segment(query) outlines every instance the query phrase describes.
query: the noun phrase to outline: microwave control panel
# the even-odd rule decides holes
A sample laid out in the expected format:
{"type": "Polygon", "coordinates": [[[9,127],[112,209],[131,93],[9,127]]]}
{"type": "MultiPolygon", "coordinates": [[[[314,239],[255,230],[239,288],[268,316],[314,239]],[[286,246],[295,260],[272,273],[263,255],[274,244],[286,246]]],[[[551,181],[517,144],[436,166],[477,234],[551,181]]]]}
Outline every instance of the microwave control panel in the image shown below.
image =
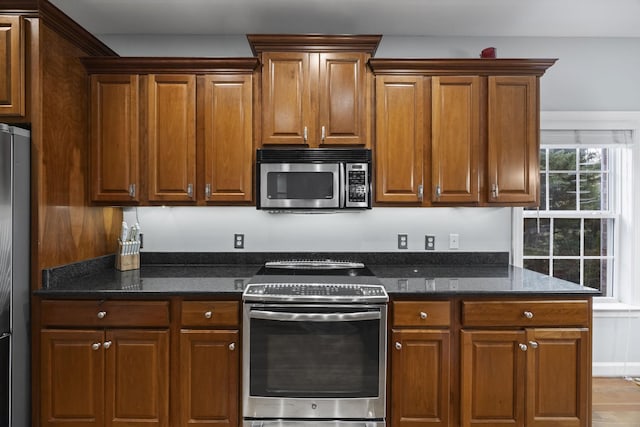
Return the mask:
{"type": "Polygon", "coordinates": [[[368,165],[365,163],[351,163],[346,165],[346,190],[347,194],[346,207],[368,207],[369,202],[368,198],[369,192],[369,186],[368,165]]]}

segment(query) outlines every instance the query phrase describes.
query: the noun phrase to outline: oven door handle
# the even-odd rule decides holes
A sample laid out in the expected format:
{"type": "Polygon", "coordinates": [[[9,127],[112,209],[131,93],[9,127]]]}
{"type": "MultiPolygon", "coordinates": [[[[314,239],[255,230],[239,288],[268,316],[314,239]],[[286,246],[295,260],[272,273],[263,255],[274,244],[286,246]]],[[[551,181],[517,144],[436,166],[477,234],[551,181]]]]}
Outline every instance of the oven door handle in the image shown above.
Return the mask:
{"type": "Polygon", "coordinates": [[[380,311],[373,311],[346,313],[301,313],[279,312],[259,310],[251,310],[249,317],[253,319],[284,321],[300,321],[323,322],[352,321],[375,320],[381,319],[381,315],[380,311]]]}

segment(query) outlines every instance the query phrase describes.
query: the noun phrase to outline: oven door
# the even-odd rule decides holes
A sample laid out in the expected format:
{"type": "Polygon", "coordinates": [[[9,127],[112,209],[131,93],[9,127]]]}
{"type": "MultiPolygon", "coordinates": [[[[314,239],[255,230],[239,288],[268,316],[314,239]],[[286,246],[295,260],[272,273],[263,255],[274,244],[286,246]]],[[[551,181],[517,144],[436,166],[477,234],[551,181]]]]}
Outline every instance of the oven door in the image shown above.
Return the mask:
{"type": "Polygon", "coordinates": [[[249,326],[244,330],[243,373],[243,409],[245,418],[385,419],[386,332],[386,305],[298,304],[244,304],[244,325],[249,326]]]}
{"type": "Polygon", "coordinates": [[[308,209],[321,208],[336,209],[344,206],[344,191],[341,185],[343,173],[341,163],[262,163],[260,167],[259,200],[261,209],[308,209]]]}

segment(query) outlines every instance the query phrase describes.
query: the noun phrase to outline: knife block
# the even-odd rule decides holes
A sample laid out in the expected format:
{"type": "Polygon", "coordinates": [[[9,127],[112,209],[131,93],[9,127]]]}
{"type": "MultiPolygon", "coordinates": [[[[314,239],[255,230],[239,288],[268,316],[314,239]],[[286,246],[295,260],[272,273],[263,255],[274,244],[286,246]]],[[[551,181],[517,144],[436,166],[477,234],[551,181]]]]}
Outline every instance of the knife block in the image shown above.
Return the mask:
{"type": "Polygon", "coordinates": [[[134,254],[122,255],[122,245],[119,241],[118,246],[118,251],[115,256],[115,269],[122,271],[127,271],[141,268],[140,267],[140,252],[134,254]]]}

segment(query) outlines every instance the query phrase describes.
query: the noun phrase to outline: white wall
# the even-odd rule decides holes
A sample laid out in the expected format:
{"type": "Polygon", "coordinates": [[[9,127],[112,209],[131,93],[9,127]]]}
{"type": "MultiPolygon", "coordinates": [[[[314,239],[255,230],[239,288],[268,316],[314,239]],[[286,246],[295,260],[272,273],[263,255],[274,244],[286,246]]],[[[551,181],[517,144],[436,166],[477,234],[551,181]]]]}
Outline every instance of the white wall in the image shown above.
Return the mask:
{"type": "Polygon", "coordinates": [[[459,251],[509,252],[511,244],[511,232],[509,227],[502,226],[511,222],[511,209],[507,208],[378,208],[356,213],[313,214],[272,214],[249,207],[168,207],[164,208],[125,208],[125,220],[129,224],[136,223],[136,214],[144,235],[144,251],[157,252],[226,252],[239,251],[233,248],[233,237],[235,233],[245,234],[245,252],[321,251],[376,252],[397,251],[397,233],[409,234],[409,251],[424,251],[425,234],[436,235],[436,251],[449,251],[449,233],[459,234],[459,251]]]}

